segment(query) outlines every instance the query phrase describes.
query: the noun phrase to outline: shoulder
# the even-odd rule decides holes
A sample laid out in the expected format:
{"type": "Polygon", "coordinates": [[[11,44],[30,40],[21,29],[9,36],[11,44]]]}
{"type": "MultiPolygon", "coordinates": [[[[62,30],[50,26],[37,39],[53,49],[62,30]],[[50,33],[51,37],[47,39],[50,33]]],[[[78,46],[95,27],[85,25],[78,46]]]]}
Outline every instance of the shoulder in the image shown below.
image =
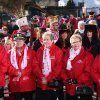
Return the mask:
{"type": "Polygon", "coordinates": [[[86,58],[90,59],[94,59],[93,55],[88,51],[84,49],[84,54],[86,58]]]}
{"type": "Polygon", "coordinates": [[[28,53],[36,54],[35,53],[35,52],[32,48],[28,47],[28,53]]]}

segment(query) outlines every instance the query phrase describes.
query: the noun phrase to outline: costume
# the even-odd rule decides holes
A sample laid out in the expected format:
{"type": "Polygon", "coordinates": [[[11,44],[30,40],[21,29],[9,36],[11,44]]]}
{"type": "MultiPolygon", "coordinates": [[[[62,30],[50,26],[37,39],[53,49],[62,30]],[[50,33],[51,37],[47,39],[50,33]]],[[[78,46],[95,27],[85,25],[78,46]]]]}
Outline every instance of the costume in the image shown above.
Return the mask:
{"type": "MultiPolygon", "coordinates": [[[[62,72],[61,76],[64,80],[65,82],[66,80],[66,92],[68,96],[69,94],[72,98],[75,97],[75,98],[73,99],[69,99],[72,100],[76,100],[78,99],[74,99],[76,98],[75,92],[76,92],[76,87],[78,86],[85,85],[91,87],[92,87],[92,81],[90,77],[90,74],[91,66],[93,62],[93,56],[89,53],[82,47],[80,50],[80,51],[75,52],[75,53],[70,51],[74,50],[72,48],[67,50],[66,54],[64,58],[64,62],[63,66],[64,68],[62,72]],[[72,80],[71,82],[70,84],[70,80],[72,80]],[[74,56],[71,56],[72,55],[74,56]]],[[[86,100],[92,100],[90,99],[83,99],[86,100]]]]}
{"type": "MultiPolygon", "coordinates": [[[[45,77],[47,81],[47,82],[51,82],[58,77],[61,71],[62,67],[62,52],[58,47],[53,44],[55,43],[53,43],[50,48],[51,49],[47,49],[47,51],[45,51],[46,49],[45,50],[44,46],[40,47],[37,52],[37,62],[38,60],[37,66],[39,66],[41,70],[43,76],[40,78],[45,77]],[[49,64],[48,69],[45,65],[48,59],[48,66],[49,64]],[[46,52],[49,50],[48,55],[46,56],[45,53],[46,52]],[[46,60],[45,61],[45,56],[46,58],[47,56],[47,60],[46,60]]],[[[49,84],[42,84],[42,81],[40,80],[38,80],[37,85],[38,88],[36,96],[36,100],[41,100],[39,99],[48,100],[56,100],[56,97],[55,92],[56,88],[52,88],[47,85],[49,84]]]]}
{"type": "Polygon", "coordinates": [[[95,59],[93,65],[92,69],[91,70],[91,74],[93,79],[97,86],[97,93],[99,98],[100,96],[100,63],[99,65],[100,61],[100,54],[98,54],[95,59]]]}

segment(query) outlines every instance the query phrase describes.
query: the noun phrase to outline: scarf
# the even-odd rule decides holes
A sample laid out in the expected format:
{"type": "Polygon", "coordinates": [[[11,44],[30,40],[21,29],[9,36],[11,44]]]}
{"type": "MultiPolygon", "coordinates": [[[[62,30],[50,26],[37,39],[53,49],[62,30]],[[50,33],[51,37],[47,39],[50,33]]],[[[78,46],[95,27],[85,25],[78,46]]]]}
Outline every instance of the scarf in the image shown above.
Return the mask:
{"type": "Polygon", "coordinates": [[[67,70],[71,70],[72,68],[71,61],[80,53],[80,49],[76,50],[75,50],[72,48],[71,47],[69,54],[69,56],[66,68],[67,70]]]}
{"type": "Polygon", "coordinates": [[[80,34],[83,34],[84,32],[84,30],[79,29],[80,34]]]}
{"type": "MultiPolygon", "coordinates": [[[[10,60],[12,65],[13,65],[14,68],[19,69],[16,58],[16,50],[14,46],[11,50],[10,60]]],[[[21,69],[22,69],[26,68],[27,64],[27,53],[28,47],[26,46],[24,50],[24,53],[23,58],[21,64],[21,69]]]]}
{"type": "Polygon", "coordinates": [[[43,70],[42,68],[43,75],[48,76],[51,71],[51,62],[50,55],[49,51],[50,51],[47,47],[45,50],[44,48],[43,57],[43,70]]]}

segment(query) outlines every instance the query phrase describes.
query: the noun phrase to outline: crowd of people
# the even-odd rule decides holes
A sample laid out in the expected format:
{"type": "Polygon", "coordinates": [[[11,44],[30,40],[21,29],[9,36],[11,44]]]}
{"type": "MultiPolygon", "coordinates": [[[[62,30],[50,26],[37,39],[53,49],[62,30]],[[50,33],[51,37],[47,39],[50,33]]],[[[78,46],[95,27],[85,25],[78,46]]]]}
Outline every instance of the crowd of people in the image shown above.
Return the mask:
{"type": "Polygon", "coordinates": [[[0,32],[0,100],[58,100],[93,100],[94,96],[98,100],[100,100],[100,44],[100,31],[99,26],[98,19],[94,19],[94,13],[90,12],[89,18],[82,18],[78,20],[72,13],[68,19],[63,17],[65,16],[60,16],[60,18],[55,17],[55,20],[49,17],[49,20],[44,14],[41,18],[37,15],[33,16],[29,22],[26,16],[18,19],[19,20],[12,19],[10,23],[6,25],[2,25],[0,32]],[[8,92],[5,93],[5,86],[7,85],[8,92]],[[5,94],[9,93],[9,97],[5,98],[5,94]]]}

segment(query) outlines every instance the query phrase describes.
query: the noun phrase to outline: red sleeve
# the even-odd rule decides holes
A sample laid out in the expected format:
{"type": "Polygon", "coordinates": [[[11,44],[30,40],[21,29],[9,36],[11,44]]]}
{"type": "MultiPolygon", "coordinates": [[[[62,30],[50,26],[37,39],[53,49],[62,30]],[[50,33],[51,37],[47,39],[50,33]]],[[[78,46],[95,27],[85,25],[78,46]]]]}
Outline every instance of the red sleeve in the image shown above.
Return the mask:
{"type": "Polygon", "coordinates": [[[66,69],[66,64],[69,53],[69,49],[67,49],[65,55],[63,57],[63,61],[62,66],[63,64],[62,72],[61,70],[60,76],[63,80],[65,83],[68,78],[67,72],[66,69]]]}
{"type": "Polygon", "coordinates": [[[85,66],[83,71],[79,78],[78,79],[78,83],[79,83],[83,84],[82,83],[84,84],[90,81],[91,75],[91,69],[94,59],[92,55],[93,54],[88,53],[90,54],[85,54],[87,55],[85,59],[83,60],[85,61],[84,66],[85,66]]]}
{"type": "Polygon", "coordinates": [[[7,73],[10,75],[14,75],[17,76],[18,74],[18,70],[17,70],[13,67],[12,66],[10,62],[10,54],[6,53],[3,58],[2,63],[3,67],[2,65],[2,70],[4,74],[7,73]]]}
{"type": "Polygon", "coordinates": [[[63,54],[61,50],[57,50],[55,60],[56,58],[56,63],[54,67],[53,69],[52,67],[52,70],[50,74],[48,75],[47,80],[48,81],[50,81],[58,77],[59,76],[62,69],[62,63],[63,57],[62,59],[63,55],[63,54]]]}
{"type": "Polygon", "coordinates": [[[43,76],[41,70],[39,66],[39,61],[38,56],[39,58],[38,53],[37,51],[37,53],[33,52],[33,58],[32,62],[33,70],[33,74],[34,72],[36,76],[41,79],[43,76]]]}
{"type": "Polygon", "coordinates": [[[95,59],[93,63],[93,65],[91,69],[91,74],[93,81],[95,81],[96,82],[99,87],[100,85],[100,71],[99,73],[100,67],[100,63],[99,65],[100,61],[100,55],[98,55],[95,59]]]}

